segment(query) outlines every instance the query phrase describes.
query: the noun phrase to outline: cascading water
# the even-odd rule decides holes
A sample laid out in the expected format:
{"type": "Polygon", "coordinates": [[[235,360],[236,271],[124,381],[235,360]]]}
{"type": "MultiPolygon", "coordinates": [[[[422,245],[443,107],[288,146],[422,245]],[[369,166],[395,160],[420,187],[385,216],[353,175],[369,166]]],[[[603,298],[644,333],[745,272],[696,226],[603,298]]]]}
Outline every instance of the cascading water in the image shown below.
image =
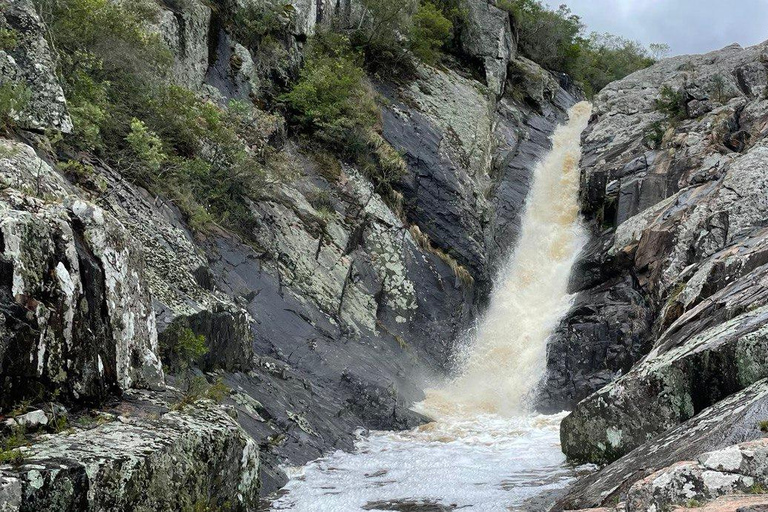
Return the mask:
{"type": "Polygon", "coordinates": [[[368,510],[388,510],[419,512],[463,509],[490,512],[514,510],[537,511],[536,499],[564,486],[575,477],[575,469],[567,467],[559,446],[559,423],[562,416],[540,416],[528,412],[527,399],[544,374],[547,339],[572,302],[566,290],[572,267],[585,240],[578,213],[580,135],[587,123],[592,107],[584,101],[571,108],[568,123],[557,128],[552,136],[552,149],[536,167],[517,246],[496,280],[489,307],[459,357],[459,376],[447,384],[427,390],[426,399],[414,408],[436,421],[407,432],[375,432],[359,440],[355,454],[339,452],[316,461],[295,472],[283,495],[272,503],[272,510],[290,510],[302,512],[352,512],[368,510]]]}
{"type": "Polygon", "coordinates": [[[537,164],[523,219],[521,234],[516,248],[496,280],[488,310],[479,324],[475,337],[464,349],[460,376],[445,387],[427,390],[427,399],[418,406],[420,411],[433,418],[491,413],[507,416],[524,412],[526,399],[545,371],[546,340],[572,303],[567,288],[571,269],[586,238],[579,219],[578,191],[579,187],[580,134],[586,126],[591,112],[590,103],[582,102],[571,108],[569,122],[557,128],[552,137],[552,149],[544,159],[537,164]]]}

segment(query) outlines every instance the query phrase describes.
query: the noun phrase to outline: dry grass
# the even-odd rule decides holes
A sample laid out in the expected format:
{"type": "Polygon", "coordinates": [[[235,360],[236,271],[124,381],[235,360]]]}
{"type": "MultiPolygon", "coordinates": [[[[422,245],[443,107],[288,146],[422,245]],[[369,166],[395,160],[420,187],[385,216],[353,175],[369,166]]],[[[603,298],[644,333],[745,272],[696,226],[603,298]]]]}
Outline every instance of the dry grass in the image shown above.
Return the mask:
{"type": "Polygon", "coordinates": [[[439,248],[435,247],[428,235],[422,232],[417,225],[411,225],[409,229],[411,235],[418,245],[425,251],[436,256],[449,266],[455,275],[464,285],[469,286],[474,285],[474,279],[467,269],[459,263],[452,257],[439,248]]]}

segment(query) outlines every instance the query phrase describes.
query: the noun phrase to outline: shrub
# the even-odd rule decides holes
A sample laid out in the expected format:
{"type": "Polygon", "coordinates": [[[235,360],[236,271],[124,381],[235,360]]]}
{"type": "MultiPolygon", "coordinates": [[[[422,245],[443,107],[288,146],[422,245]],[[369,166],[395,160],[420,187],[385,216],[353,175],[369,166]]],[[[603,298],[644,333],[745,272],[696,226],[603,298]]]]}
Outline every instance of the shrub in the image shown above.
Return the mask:
{"type": "Polygon", "coordinates": [[[0,28],[0,50],[9,51],[15,49],[18,45],[19,38],[19,34],[16,30],[9,28],[0,28]]]}
{"type": "Polygon", "coordinates": [[[430,2],[422,4],[413,19],[413,27],[411,33],[411,48],[415,55],[428,64],[433,64],[439,59],[440,51],[452,37],[453,25],[451,21],[444,16],[443,12],[430,2]]]}
{"type": "Polygon", "coordinates": [[[283,34],[287,35],[295,19],[296,13],[294,6],[286,2],[282,3],[270,1],[249,3],[243,7],[238,8],[229,21],[230,29],[235,39],[248,48],[257,48],[267,36],[283,34]]]}
{"type": "MultiPolygon", "coordinates": [[[[578,16],[574,14],[566,5],[562,5],[556,10],[551,10],[539,0],[500,0],[497,5],[511,13],[519,36],[519,46],[521,53],[545,68],[568,74],[580,83],[589,96],[597,92],[610,82],[621,78],[637,70],[651,65],[654,61],[648,50],[638,43],[611,34],[593,34],[585,37],[585,27],[578,16]]],[[[660,52],[664,49],[663,45],[653,45],[660,52]]]]}
{"type": "Polygon", "coordinates": [[[395,62],[399,61],[403,53],[403,48],[399,40],[410,32],[414,14],[418,11],[418,0],[359,0],[363,8],[363,15],[358,29],[353,39],[356,46],[364,48],[369,61],[374,61],[378,63],[395,62]]]}
{"type": "Polygon", "coordinates": [[[378,119],[378,110],[375,103],[372,90],[367,83],[364,70],[349,56],[315,56],[309,58],[294,88],[282,97],[295,115],[295,119],[306,128],[321,130],[329,134],[357,127],[364,128],[374,126],[378,119]]]}
{"type": "Polygon", "coordinates": [[[686,94],[683,90],[675,90],[665,84],[660,90],[660,97],[656,100],[655,105],[657,110],[666,116],[669,121],[678,121],[687,118],[687,111],[685,102],[686,94]]]}
{"type": "Polygon", "coordinates": [[[160,347],[162,358],[167,369],[173,373],[179,373],[187,370],[193,365],[199,363],[203,356],[207,354],[209,350],[206,344],[206,338],[202,335],[197,335],[188,327],[177,323],[168,329],[163,334],[160,338],[160,347]]]}
{"type": "Polygon", "coordinates": [[[26,85],[9,81],[0,85],[0,127],[7,129],[14,125],[14,118],[25,109],[29,102],[31,95],[30,91],[26,85]]]}
{"type": "Polygon", "coordinates": [[[217,403],[221,403],[231,394],[231,389],[223,383],[222,378],[217,378],[213,384],[209,384],[206,378],[202,376],[195,376],[186,379],[186,384],[184,393],[179,401],[172,406],[172,410],[181,410],[191,405],[200,400],[207,399],[212,400],[217,403]]]}
{"type": "Polygon", "coordinates": [[[167,159],[167,155],[163,152],[162,145],[162,141],[153,131],[149,130],[143,122],[133,117],[130,125],[131,129],[129,133],[126,137],[126,141],[133,154],[133,159],[140,167],[140,171],[157,173],[163,164],[167,159]]]}

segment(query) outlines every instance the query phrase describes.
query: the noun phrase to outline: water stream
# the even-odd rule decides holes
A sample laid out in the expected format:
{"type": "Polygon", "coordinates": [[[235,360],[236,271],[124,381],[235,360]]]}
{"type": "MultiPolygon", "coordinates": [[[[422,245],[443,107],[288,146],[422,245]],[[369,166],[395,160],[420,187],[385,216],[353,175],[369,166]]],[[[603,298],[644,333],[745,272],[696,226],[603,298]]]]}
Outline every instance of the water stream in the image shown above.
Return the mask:
{"type": "Polygon", "coordinates": [[[529,398],[545,372],[546,340],[571,305],[572,297],[566,292],[571,269],[587,238],[580,223],[578,206],[580,137],[592,110],[586,101],[571,107],[568,122],[558,127],[552,135],[552,149],[536,166],[516,248],[496,279],[489,307],[458,356],[458,378],[426,390],[426,399],[413,408],[435,421],[407,432],[374,432],[359,439],[354,453],[337,452],[291,472],[292,477],[281,496],[274,501],[271,509],[299,512],[350,512],[367,511],[435,512],[458,509],[485,512],[532,509],[535,498],[547,495],[571,482],[579,470],[566,465],[559,443],[559,425],[562,415],[542,416],[530,413],[529,398]]]}

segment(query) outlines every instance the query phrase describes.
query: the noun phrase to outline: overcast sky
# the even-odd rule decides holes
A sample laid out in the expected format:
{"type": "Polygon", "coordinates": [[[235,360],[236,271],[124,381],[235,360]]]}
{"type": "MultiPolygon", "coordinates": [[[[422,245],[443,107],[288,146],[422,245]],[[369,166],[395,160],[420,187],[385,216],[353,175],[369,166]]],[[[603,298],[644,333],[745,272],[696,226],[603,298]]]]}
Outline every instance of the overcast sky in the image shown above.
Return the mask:
{"type": "Polygon", "coordinates": [[[768,0],[545,0],[550,6],[555,7],[565,2],[574,13],[580,15],[587,26],[588,31],[609,32],[648,44],[653,43],[666,43],[670,45],[672,55],[692,53],[701,53],[721,48],[735,42],[745,47],[768,39],[768,0]]]}

